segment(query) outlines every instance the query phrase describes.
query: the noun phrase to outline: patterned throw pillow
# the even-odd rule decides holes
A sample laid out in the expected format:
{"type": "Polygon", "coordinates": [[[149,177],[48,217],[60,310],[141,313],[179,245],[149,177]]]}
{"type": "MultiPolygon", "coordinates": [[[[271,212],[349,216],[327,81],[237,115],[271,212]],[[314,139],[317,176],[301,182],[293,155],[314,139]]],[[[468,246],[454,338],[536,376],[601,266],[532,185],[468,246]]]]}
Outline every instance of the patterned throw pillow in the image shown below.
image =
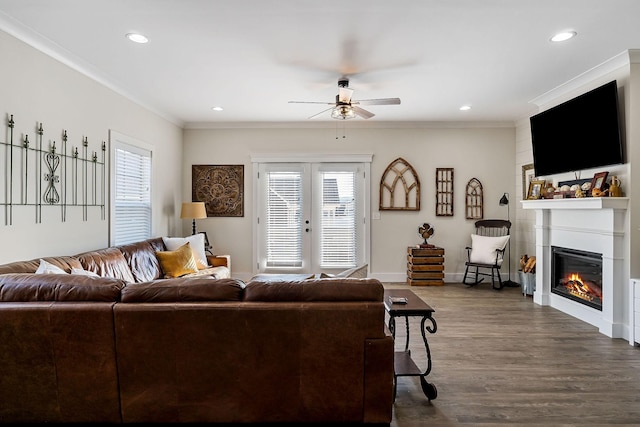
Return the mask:
{"type": "Polygon", "coordinates": [[[198,268],[189,243],[186,243],[178,249],[174,251],[158,251],[156,254],[166,278],[170,278],[179,277],[188,274],[198,272],[198,268]]]}

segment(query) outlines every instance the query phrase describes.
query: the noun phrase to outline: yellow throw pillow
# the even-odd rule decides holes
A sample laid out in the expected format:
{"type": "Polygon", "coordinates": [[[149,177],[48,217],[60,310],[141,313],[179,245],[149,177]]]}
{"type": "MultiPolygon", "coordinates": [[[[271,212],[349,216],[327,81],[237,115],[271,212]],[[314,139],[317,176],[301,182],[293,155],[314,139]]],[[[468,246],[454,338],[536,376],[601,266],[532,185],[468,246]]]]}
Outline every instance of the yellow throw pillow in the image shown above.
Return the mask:
{"type": "Polygon", "coordinates": [[[191,249],[189,243],[186,243],[176,250],[172,251],[158,251],[156,254],[166,278],[179,277],[188,274],[198,272],[198,268],[191,249]]]}

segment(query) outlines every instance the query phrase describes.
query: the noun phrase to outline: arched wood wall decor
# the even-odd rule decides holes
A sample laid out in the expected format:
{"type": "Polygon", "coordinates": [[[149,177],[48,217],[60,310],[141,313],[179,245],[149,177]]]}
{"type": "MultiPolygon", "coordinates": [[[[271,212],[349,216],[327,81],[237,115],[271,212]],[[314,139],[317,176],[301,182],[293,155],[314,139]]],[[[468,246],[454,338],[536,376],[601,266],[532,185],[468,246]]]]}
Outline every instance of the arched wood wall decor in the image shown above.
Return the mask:
{"type": "Polygon", "coordinates": [[[386,169],[381,178],[380,185],[380,193],[379,210],[389,210],[420,211],[420,183],[418,175],[414,168],[407,162],[403,158],[399,157],[389,164],[386,169]],[[399,197],[396,197],[398,190],[402,191],[399,197]]]}
{"type": "Polygon", "coordinates": [[[454,201],[453,196],[454,172],[453,168],[436,168],[436,216],[453,216],[453,205],[454,201]]]}
{"type": "Polygon", "coordinates": [[[466,219],[483,219],[483,188],[481,183],[477,178],[473,178],[467,183],[466,192],[466,219]]]}

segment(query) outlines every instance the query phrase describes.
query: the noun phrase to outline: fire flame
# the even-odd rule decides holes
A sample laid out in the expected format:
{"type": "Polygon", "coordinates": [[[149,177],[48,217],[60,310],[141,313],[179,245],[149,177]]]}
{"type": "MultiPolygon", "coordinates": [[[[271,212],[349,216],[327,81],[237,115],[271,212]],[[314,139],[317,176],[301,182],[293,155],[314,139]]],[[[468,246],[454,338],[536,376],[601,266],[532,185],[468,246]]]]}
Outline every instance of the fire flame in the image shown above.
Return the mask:
{"type": "Polygon", "coordinates": [[[574,295],[586,300],[593,301],[596,296],[601,298],[601,295],[587,284],[578,273],[571,273],[568,277],[565,287],[567,288],[568,292],[574,295]]]}
{"type": "Polygon", "coordinates": [[[578,282],[582,284],[583,283],[583,279],[581,278],[579,274],[575,273],[571,273],[568,280],[570,281],[568,282],[578,282]]]}

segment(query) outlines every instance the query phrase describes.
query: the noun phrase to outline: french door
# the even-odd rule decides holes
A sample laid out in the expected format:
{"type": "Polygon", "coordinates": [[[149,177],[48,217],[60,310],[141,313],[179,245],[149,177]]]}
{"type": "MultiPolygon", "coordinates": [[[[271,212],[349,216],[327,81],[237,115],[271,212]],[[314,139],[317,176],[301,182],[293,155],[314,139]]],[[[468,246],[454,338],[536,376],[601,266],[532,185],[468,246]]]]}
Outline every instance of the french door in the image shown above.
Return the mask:
{"type": "Polygon", "coordinates": [[[265,162],[257,164],[256,187],[256,245],[256,271],[262,273],[335,273],[367,262],[369,255],[368,244],[369,238],[368,214],[369,210],[368,183],[368,163],[304,162],[265,162]]]}

